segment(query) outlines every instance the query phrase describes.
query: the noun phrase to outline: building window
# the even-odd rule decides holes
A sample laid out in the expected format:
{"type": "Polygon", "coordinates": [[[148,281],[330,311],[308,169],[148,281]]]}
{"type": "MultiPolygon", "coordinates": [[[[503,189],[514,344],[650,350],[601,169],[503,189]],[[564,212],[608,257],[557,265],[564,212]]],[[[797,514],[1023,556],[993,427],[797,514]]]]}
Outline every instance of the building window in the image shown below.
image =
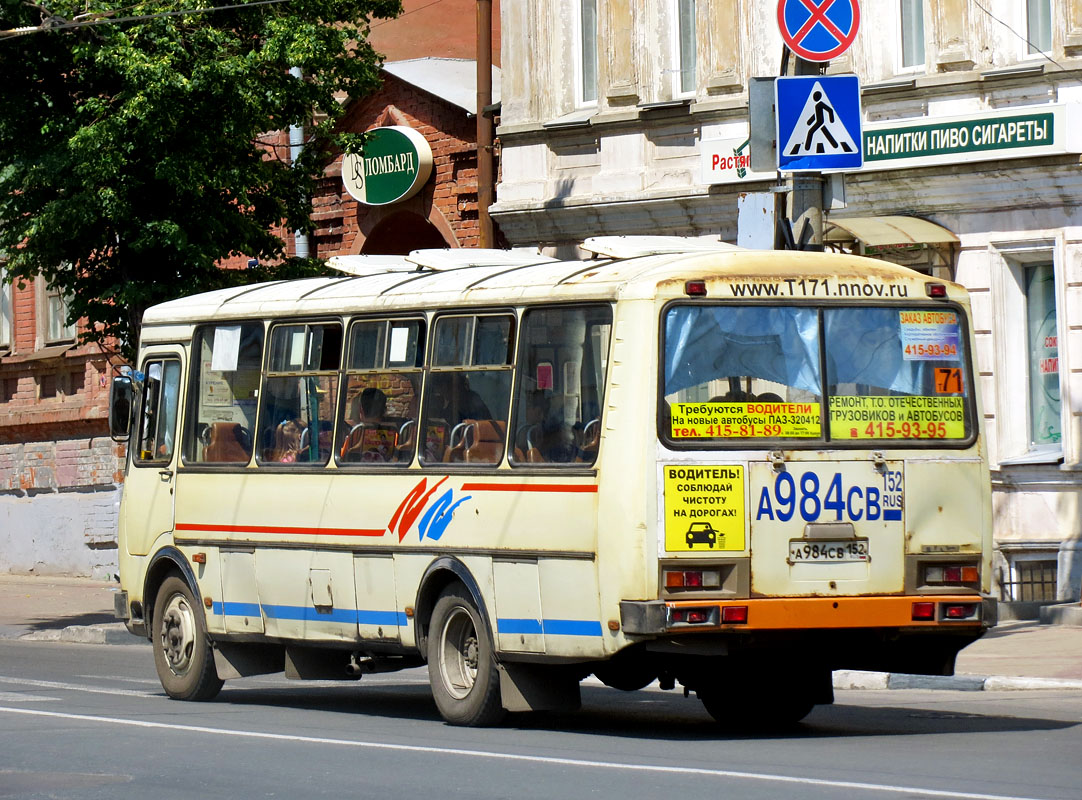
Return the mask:
{"type": "Polygon", "coordinates": [[[1058,355],[1058,336],[1054,273],[1052,263],[1024,266],[1022,278],[1026,307],[1026,341],[1029,383],[1029,442],[1031,450],[1059,448],[1062,436],[1061,419],[1060,375],[1058,355]]]}
{"type": "Polygon", "coordinates": [[[71,341],[75,339],[77,331],[77,325],[67,323],[67,315],[68,311],[66,303],[58,288],[46,288],[43,307],[45,326],[45,338],[47,343],[71,341]]]}
{"type": "Polygon", "coordinates": [[[996,430],[994,460],[1001,465],[1056,463],[1077,464],[1081,455],[1070,436],[1063,435],[1071,404],[1071,387],[1065,370],[1060,370],[1059,349],[1066,328],[1063,312],[1065,289],[1054,239],[996,243],[998,267],[993,270],[991,292],[992,301],[990,326],[995,346],[990,349],[994,377],[996,430]]]}
{"type": "Polygon", "coordinates": [[[696,36],[696,0],[674,0],[676,21],[674,28],[674,61],[676,65],[674,91],[675,95],[690,95],[695,93],[697,87],[696,36]]]}
{"type": "Polygon", "coordinates": [[[1027,22],[1027,52],[1031,54],[1048,53],[1051,49],[1051,40],[1052,36],[1050,0],[1027,0],[1026,4],[1027,22]]]}
{"type": "Polygon", "coordinates": [[[0,350],[7,350],[11,348],[13,336],[12,331],[13,326],[12,309],[12,284],[5,282],[6,275],[4,270],[0,268],[0,350]]]}
{"type": "Polygon", "coordinates": [[[925,61],[923,9],[923,0],[900,0],[899,17],[901,67],[906,70],[924,67],[925,61]]]}
{"type": "Polygon", "coordinates": [[[597,0],[580,0],[579,27],[578,70],[579,74],[577,106],[597,104],[597,66],[598,62],[597,45],[597,0]]]}
{"type": "Polygon", "coordinates": [[[1055,558],[1050,559],[1046,557],[1010,558],[1005,571],[1000,573],[1000,599],[1004,601],[1019,602],[1055,602],[1057,598],[1057,562],[1055,558]]]}

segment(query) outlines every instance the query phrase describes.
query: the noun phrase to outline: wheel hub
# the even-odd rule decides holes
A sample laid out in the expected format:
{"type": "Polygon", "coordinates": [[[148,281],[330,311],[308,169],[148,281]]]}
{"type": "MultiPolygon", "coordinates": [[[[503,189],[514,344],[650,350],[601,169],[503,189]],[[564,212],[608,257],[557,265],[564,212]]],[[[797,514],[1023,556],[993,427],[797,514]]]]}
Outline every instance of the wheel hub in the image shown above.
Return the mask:
{"type": "Polygon", "coordinates": [[[196,629],[194,611],[183,596],[175,595],[170,598],[163,614],[160,645],[170,669],[174,674],[181,675],[189,669],[196,639],[195,633],[196,629]]]}

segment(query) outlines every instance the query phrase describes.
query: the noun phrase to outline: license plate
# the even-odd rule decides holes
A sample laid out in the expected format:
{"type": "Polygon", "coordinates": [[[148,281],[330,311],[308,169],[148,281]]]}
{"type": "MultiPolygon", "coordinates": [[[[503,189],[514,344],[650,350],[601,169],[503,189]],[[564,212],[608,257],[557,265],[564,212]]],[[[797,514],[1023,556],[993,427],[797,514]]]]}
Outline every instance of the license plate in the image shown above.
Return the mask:
{"type": "Polygon", "coordinates": [[[838,563],[865,562],[869,560],[868,539],[836,540],[813,540],[802,539],[789,541],[789,563],[838,563]]]}

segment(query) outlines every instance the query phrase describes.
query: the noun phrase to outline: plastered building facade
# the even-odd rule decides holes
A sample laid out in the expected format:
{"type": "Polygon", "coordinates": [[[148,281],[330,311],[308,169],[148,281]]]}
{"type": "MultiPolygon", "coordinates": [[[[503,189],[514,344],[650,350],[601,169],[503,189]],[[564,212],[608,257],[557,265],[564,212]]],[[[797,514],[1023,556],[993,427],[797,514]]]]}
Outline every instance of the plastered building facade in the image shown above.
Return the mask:
{"type": "MultiPolygon", "coordinates": [[[[1082,574],[1082,217],[1082,0],[867,0],[854,44],[826,70],[859,75],[865,168],[849,173],[826,213],[827,245],[908,264],[959,281],[972,291],[978,347],[976,355],[993,477],[997,576],[1001,599],[1025,605],[1078,599],[1082,574]],[[897,217],[903,230],[892,237],[881,224],[897,217]]],[[[749,92],[753,78],[779,76],[783,51],[776,0],[538,0],[504,5],[503,18],[502,176],[493,217],[512,245],[542,242],[551,252],[569,255],[586,235],[651,233],[718,237],[736,243],[741,235],[740,209],[746,195],[765,193],[781,183],[776,172],[750,169],[749,92]]]]}

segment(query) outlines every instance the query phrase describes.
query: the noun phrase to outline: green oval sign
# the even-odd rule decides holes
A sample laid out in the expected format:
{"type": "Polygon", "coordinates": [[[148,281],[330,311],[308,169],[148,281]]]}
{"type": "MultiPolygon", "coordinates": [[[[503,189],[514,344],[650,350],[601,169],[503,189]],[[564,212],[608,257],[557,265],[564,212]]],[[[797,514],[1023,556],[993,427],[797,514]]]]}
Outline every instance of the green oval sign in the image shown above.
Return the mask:
{"type": "Polygon", "coordinates": [[[412,197],[425,183],[431,174],[433,165],[432,151],[425,137],[411,128],[402,126],[387,126],[368,131],[362,154],[345,154],[342,164],[342,179],[345,188],[350,195],[363,204],[376,206],[394,203],[412,197]]]}

